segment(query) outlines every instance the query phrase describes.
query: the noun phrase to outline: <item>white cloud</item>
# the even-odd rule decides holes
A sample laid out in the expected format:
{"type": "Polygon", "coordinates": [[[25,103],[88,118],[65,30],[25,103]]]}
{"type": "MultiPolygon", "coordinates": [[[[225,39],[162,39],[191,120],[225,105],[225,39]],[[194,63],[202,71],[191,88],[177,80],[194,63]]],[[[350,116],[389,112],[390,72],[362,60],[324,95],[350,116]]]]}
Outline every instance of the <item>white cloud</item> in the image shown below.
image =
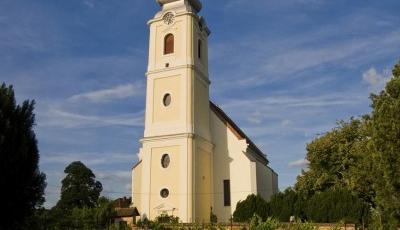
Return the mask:
{"type": "Polygon", "coordinates": [[[130,186],[131,182],[131,173],[130,169],[126,169],[128,170],[94,170],[97,179],[102,182],[103,186],[103,190],[102,194],[103,194],[108,197],[116,198],[124,196],[130,196],[131,194],[130,186]]]}
{"type": "Polygon", "coordinates": [[[248,116],[247,120],[252,124],[253,124],[257,125],[262,123],[263,119],[262,120],[263,116],[259,111],[257,111],[253,113],[248,116]]]}
{"type": "Polygon", "coordinates": [[[286,119],[282,121],[281,124],[283,127],[287,127],[291,125],[293,123],[291,122],[293,121],[286,119]]]}
{"type": "Polygon", "coordinates": [[[41,164],[61,164],[66,165],[72,162],[76,161],[80,161],[85,164],[92,166],[103,165],[109,165],[117,163],[122,163],[131,162],[132,164],[136,161],[137,157],[135,154],[119,153],[53,153],[51,154],[42,154],[41,160],[41,164]]]}
{"type": "Polygon", "coordinates": [[[268,96],[261,98],[257,99],[249,98],[251,99],[236,100],[232,100],[224,104],[223,108],[235,108],[240,109],[252,107],[255,108],[265,108],[271,106],[277,106],[289,108],[290,107],[323,107],[335,105],[359,104],[364,98],[360,96],[356,95],[343,95],[337,93],[333,94],[327,94],[319,96],[308,97],[290,96],[268,96]]]}
{"type": "Polygon", "coordinates": [[[89,8],[94,8],[95,6],[95,5],[94,1],[86,0],[82,2],[84,3],[83,4],[87,6],[89,8]]]}
{"type": "Polygon", "coordinates": [[[289,167],[299,167],[303,168],[308,166],[309,165],[309,161],[305,159],[301,159],[299,160],[293,161],[288,164],[289,167]]]}
{"type": "Polygon", "coordinates": [[[114,116],[106,116],[86,115],[75,113],[70,112],[59,109],[52,108],[45,114],[41,114],[38,124],[39,127],[52,126],[66,128],[96,127],[115,126],[143,127],[144,112],[142,111],[138,113],[132,114],[125,114],[114,116]]]}
{"type": "Polygon", "coordinates": [[[68,100],[71,101],[87,100],[91,102],[106,102],[115,99],[121,99],[139,95],[143,92],[143,88],[142,84],[138,83],[139,84],[129,84],[116,86],[112,88],[93,91],[75,95],[69,98],[68,100]]]}
{"type": "Polygon", "coordinates": [[[363,81],[366,82],[373,91],[377,91],[382,89],[386,83],[392,76],[390,72],[391,71],[383,70],[381,73],[377,71],[374,67],[372,67],[366,71],[362,74],[363,81]]]}

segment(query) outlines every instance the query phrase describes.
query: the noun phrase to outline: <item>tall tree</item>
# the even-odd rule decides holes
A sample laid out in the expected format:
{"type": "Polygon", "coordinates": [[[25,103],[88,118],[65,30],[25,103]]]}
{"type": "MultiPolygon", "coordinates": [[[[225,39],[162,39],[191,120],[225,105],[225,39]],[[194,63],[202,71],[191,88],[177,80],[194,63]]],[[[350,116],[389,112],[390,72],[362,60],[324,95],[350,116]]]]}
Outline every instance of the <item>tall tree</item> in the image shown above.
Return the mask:
{"type": "Polygon", "coordinates": [[[64,172],[67,174],[62,183],[61,194],[61,198],[57,204],[57,208],[67,210],[71,210],[75,208],[92,208],[96,206],[102,189],[102,184],[98,181],[96,181],[94,173],[81,162],[77,161],[78,162],[73,162],[65,168],[64,172]]]}
{"type": "Polygon", "coordinates": [[[35,102],[27,100],[22,103],[22,105],[17,105],[15,98],[14,91],[12,86],[6,86],[4,82],[0,88],[0,185],[3,195],[2,207],[4,211],[2,221],[0,221],[0,229],[19,229],[22,225],[26,218],[30,216],[35,208],[43,204],[44,200],[44,190],[46,186],[45,179],[45,174],[41,173],[38,166],[39,160],[39,154],[36,137],[33,128],[35,124],[35,116],[33,112],[35,102]]]}
{"type": "Polygon", "coordinates": [[[373,112],[371,116],[372,148],[374,158],[376,177],[377,179],[374,184],[377,192],[376,201],[379,209],[381,210],[384,217],[391,217],[400,220],[400,62],[393,68],[393,78],[387,84],[384,90],[378,95],[371,95],[373,112]]]}
{"type": "Polygon", "coordinates": [[[307,198],[311,197],[314,193],[324,191],[333,187],[349,187],[352,180],[352,170],[359,165],[361,157],[359,151],[360,146],[358,143],[368,139],[363,131],[365,128],[365,120],[352,119],[348,122],[340,121],[338,127],[317,138],[307,145],[307,158],[310,163],[308,171],[303,171],[299,177],[295,186],[295,189],[305,195],[307,198]]]}

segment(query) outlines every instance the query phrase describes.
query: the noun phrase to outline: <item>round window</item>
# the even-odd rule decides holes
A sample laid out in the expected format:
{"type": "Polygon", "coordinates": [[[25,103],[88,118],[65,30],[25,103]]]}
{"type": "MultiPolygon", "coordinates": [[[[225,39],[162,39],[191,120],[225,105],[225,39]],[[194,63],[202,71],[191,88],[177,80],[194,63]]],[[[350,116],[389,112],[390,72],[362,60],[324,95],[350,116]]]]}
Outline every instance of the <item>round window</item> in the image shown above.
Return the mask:
{"type": "Polygon", "coordinates": [[[170,162],[170,158],[168,154],[164,154],[161,159],[161,164],[163,168],[167,168],[169,166],[170,162]]]}
{"type": "Polygon", "coordinates": [[[165,188],[160,191],[160,196],[163,198],[167,198],[169,195],[169,190],[165,188]]]}
{"type": "Polygon", "coordinates": [[[163,98],[163,102],[164,106],[169,106],[171,103],[171,96],[168,92],[167,94],[165,94],[163,98]]]}

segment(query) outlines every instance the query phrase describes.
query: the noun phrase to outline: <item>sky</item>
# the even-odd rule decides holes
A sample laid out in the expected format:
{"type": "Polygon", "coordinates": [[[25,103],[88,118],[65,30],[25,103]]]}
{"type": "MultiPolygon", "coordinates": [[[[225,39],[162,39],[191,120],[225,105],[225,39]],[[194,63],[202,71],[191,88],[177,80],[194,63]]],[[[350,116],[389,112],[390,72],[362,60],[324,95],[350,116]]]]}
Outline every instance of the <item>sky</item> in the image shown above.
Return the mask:
{"type": "MultiPolygon", "coordinates": [[[[271,166],[279,175],[279,186],[281,190],[294,185],[297,175],[307,168],[306,145],[315,138],[335,127],[337,121],[354,117],[370,112],[369,94],[380,91],[391,76],[391,68],[400,58],[400,1],[393,0],[203,0],[203,9],[200,13],[206,20],[212,32],[209,38],[210,98],[225,111],[267,155],[271,166]]],[[[65,167],[73,161],[81,161],[93,171],[104,187],[102,195],[112,198],[130,196],[132,166],[136,162],[140,139],[143,135],[145,96],[145,73],[147,64],[149,31],[146,23],[160,9],[155,0],[0,0],[0,81],[14,86],[18,103],[30,98],[36,101],[36,131],[40,152],[40,168],[47,176],[46,200],[45,207],[53,207],[58,200],[65,167]]]]}

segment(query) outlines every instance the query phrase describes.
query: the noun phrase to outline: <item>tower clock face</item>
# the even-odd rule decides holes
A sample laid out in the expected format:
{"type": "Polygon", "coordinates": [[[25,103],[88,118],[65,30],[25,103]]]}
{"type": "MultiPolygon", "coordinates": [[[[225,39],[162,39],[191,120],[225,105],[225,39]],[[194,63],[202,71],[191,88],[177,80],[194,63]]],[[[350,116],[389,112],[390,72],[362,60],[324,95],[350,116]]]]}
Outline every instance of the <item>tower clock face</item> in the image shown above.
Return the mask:
{"type": "Polygon", "coordinates": [[[164,23],[168,25],[172,24],[174,22],[175,18],[174,14],[170,12],[166,14],[163,16],[164,23]]]}

